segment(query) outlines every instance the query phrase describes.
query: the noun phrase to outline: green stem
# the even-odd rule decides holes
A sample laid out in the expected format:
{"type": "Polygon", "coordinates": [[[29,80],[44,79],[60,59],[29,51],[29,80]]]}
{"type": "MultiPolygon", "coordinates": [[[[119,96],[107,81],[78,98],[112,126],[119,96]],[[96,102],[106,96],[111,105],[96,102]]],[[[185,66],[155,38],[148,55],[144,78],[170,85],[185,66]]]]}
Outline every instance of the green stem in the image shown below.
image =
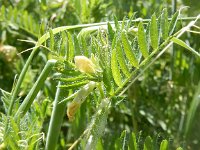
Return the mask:
{"type": "Polygon", "coordinates": [[[26,73],[31,62],[33,57],[34,56],[37,49],[34,49],[31,53],[31,54],[28,59],[22,70],[22,72],[21,72],[15,88],[14,89],[13,93],[12,94],[11,101],[8,112],[8,116],[10,116],[12,113],[13,106],[16,98],[19,92],[20,88],[21,85],[26,73]]]}
{"type": "MultiPolygon", "coordinates": [[[[95,26],[99,26],[106,25],[106,27],[108,22],[102,22],[100,23],[84,24],[77,25],[67,26],[63,26],[52,29],[53,34],[56,34],[66,30],[78,29],[83,28],[95,26]]],[[[42,36],[38,41],[38,46],[48,39],[50,36],[49,32],[48,32],[42,36]]],[[[183,18],[178,18],[178,20],[194,20],[198,17],[185,17],[183,18]]],[[[148,22],[152,19],[137,19],[133,20],[130,21],[134,22],[140,22],[142,20],[144,22],[148,22]]],[[[114,21],[111,21],[110,24],[114,24],[114,21]]],[[[170,20],[173,18],[168,18],[168,20],[170,20]]],[[[119,23],[121,23],[124,21],[119,21],[119,23]]],[[[127,22],[129,21],[131,20],[127,20],[127,22]]]]}
{"type": "Polygon", "coordinates": [[[37,80],[28,94],[21,105],[20,106],[16,114],[15,115],[15,119],[20,116],[21,117],[23,117],[30,107],[33,101],[37,95],[39,91],[43,85],[50,72],[57,61],[55,60],[49,60],[46,64],[43,70],[37,80]]]}
{"type": "Polygon", "coordinates": [[[62,100],[67,94],[64,90],[60,88],[61,83],[59,81],[57,88],[56,94],[53,106],[53,109],[51,117],[48,131],[47,135],[47,139],[45,147],[45,150],[55,150],[59,135],[61,127],[63,120],[64,112],[65,114],[66,103],[60,103],[59,105],[60,100],[62,100]]]}
{"type": "Polygon", "coordinates": [[[12,110],[15,102],[15,100],[18,94],[23,80],[30,64],[37,50],[37,46],[36,48],[34,48],[29,57],[28,58],[28,59],[22,70],[22,72],[21,72],[18,80],[17,81],[16,87],[14,87],[14,89],[12,93],[11,102],[9,106],[8,112],[7,114],[7,118],[5,126],[5,135],[4,135],[6,138],[7,134],[8,126],[9,122],[9,118],[12,114],[12,110]]]}

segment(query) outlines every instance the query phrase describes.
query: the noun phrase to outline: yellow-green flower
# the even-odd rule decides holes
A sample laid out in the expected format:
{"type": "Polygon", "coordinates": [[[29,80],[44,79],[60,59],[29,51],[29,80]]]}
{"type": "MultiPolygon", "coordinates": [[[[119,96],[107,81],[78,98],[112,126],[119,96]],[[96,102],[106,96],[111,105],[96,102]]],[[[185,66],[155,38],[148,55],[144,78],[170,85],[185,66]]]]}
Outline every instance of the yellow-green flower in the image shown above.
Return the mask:
{"type": "Polygon", "coordinates": [[[75,65],[79,71],[83,72],[84,73],[94,74],[96,72],[95,68],[95,64],[88,58],[84,56],[75,56],[74,61],[75,61],[75,65]]]}

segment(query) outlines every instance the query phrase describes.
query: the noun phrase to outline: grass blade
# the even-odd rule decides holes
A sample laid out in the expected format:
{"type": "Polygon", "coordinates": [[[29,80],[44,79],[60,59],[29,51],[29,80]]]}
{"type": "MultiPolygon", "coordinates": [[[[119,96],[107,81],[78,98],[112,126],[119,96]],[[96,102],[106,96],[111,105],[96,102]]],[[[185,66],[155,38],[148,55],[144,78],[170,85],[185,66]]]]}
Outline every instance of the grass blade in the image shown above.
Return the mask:
{"type": "Polygon", "coordinates": [[[194,96],[190,106],[186,122],[185,136],[187,136],[190,128],[191,128],[191,126],[193,122],[193,120],[195,116],[195,114],[200,103],[200,81],[199,83],[194,96]]]}

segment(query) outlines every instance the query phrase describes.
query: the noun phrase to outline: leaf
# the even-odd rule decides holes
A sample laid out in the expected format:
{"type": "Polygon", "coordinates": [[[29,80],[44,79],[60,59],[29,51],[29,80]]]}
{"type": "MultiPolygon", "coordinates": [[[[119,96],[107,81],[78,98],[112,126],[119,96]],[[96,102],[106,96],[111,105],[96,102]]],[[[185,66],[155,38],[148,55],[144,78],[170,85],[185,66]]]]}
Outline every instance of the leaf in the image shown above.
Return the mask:
{"type": "Polygon", "coordinates": [[[54,45],[55,47],[54,39],[54,35],[52,29],[49,30],[50,38],[50,48],[53,52],[54,50],[54,45]]]}
{"type": "Polygon", "coordinates": [[[81,51],[79,42],[76,35],[75,37],[74,35],[74,41],[75,53],[76,57],[77,55],[81,55],[81,51]]]}
{"type": "Polygon", "coordinates": [[[87,47],[86,39],[82,37],[81,38],[82,51],[82,55],[83,53],[87,58],[89,54],[87,47]]]}
{"type": "Polygon", "coordinates": [[[177,44],[187,49],[199,57],[200,57],[200,54],[191,47],[188,45],[183,41],[175,37],[174,37],[170,40],[177,44]]]}
{"type": "Polygon", "coordinates": [[[113,89],[113,83],[112,85],[113,78],[111,76],[112,72],[110,71],[109,67],[105,67],[103,71],[103,82],[105,85],[106,89],[108,93],[112,94],[114,90],[113,89]]]}
{"type": "MultiPolygon", "coordinates": [[[[13,21],[16,22],[17,22],[18,17],[17,8],[15,6],[13,13],[13,21]]],[[[32,22],[32,27],[33,25],[33,20],[32,22]]],[[[31,18],[33,19],[32,16],[31,18]]],[[[32,32],[33,32],[33,31],[32,30],[32,32]]]]}
{"type": "Polygon", "coordinates": [[[154,50],[158,48],[158,32],[156,19],[156,15],[154,14],[153,14],[151,19],[150,28],[150,33],[151,45],[153,49],[154,50]]]}
{"type": "Polygon", "coordinates": [[[157,22],[157,24],[158,28],[157,26],[158,30],[158,45],[160,45],[161,35],[162,35],[161,32],[161,16],[159,16],[157,22]]]}
{"type": "Polygon", "coordinates": [[[167,140],[163,140],[160,145],[160,150],[168,150],[168,141],[167,140]]]}
{"type": "Polygon", "coordinates": [[[15,137],[12,138],[15,139],[17,141],[21,140],[20,139],[19,135],[19,131],[20,131],[18,126],[16,122],[15,122],[13,118],[10,118],[10,125],[12,129],[13,133],[11,134],[15,137]]]}
{"type": "Polygon", "coordinates": [[[147,58],[149,56],[147,44],[146,37],[144,29],[143,24],[141,21],[138,26],[138,43],[143,56],[145,57],[143,58],[147,58]]]}
{"type": "Polygon", "coordinates": [[[100,138],[97,143],[96,148],[96,150],[104,150],[103,147],[103,146],[101,138],[100,138]]]}
{"type": "Polygon", "coordinates": [[[99,29],[99,27],[97,26],[90,26],[92,27],[83,28],[79,33],[77,37],[80,41],[81,38],[87,38],[88,37],[93,33],[99,29]]]}
{"type": "Polygon", "coordinates": [[[74,51],[75,53],[74,47],[74,43],[72,39],[72,35],[68,32],[67,31],[68,39],[68,47],[69,45],[68,50],[68,61],[72,61],[74,57],[74,51]]]}
{"type": "Polygon", "coordinates": [[[91,53],[95,54],[97,54],[97,56],[99,55],[96,53],[100,52],[98,51],[98,47],[96,43],[96,39],[93,35],[91,38],[91,53]]]}
{"type": "Polygon", "coordinates": [[[62,32],[61,35],[62,40],[61,43],[59,54],[62,56],[66,57],[67,55],[66,49],[67,43],[66,33],[64,32],[62,32]]]}
{"type": "Polygon", "coordinates": [[[87,5],[87,0],[82,0],[81,3],[81,18],[83,22],[86,22],[87,21],[88,13],[88,9],[89,9],[87,5]]]}
{"type": "Polygon", "coordinates": [[[4,89],[0,89],[0,90],[2,94],[1,99],[3,103],[6,114],[8,111],[9,106],[11,97],[12,96],[11,93],[8,92],[3,90],[4,89]]]}
{"type": "Polygon", "coordinates": [[[126,150],[127,150],[127,138],[126,140],[127,136],[126,130],[124,130],[121,134],[120,138],[117,139],[115,143],[115,149],[126,150]]]}
{"type": "MultiPolygon", "coordinates": [[[[12,20],[13,16],[13,10],[12,6],[9,6],[8,8],[8,12],[7,10],[6,15],[8,20],[12,20]]],[[[23,23],[24,23],[24,22],[23,21],[23,23]]]]}
{"type": "Polygon", "coordinates": [[[194,121],[195,113],[197,113],[198,107],[200,103],[200,81],[197,87],[193,98],[187,115],[186,125],[185,132],[185,136],[187,136],[190,128],[191,128],[193,121],[194,121]]]}
{"type": "Polygon", "coordinates": [[[169,27],[168,22],[168,13],[166,8],[162,10],[164,11],[163,12],[161,16],[161,28],[162,36],[163,40],[167,39],[168,35],[168,31],[169,33],[168,28],[169,28],[168,25],[169,27]]]}
{"type": "MultiPolygon", "coordinates": [[[[45,32],[45,23],[46,22],[42,21],[39,26],[38,37],[39,40],[45,32]]],[[[42,41],[45,42],[45,46],[46,44],[46,40],[42,41]]],[[[45,36],[47,36],[49,34],[47,33],[45,36]]],[[[49,35],[50,37],[50,32],[49,35]]]]}
{"type": "Polygon", "coordinates": [[[132,150],[138,150],[136,139],[135,133],[133,131],[131,134],[129,145],[129,149],[132,150]]]}
{"type": "Polygon", "coordinates": [[[122,31],[121,38],[125,53],[130,62],[134,67],[138,68],[139,66],[139,64],[135,56],[132,51],[131,46],[129,43],[127,36],[125,32],[126,31],[122,31]]]}
{"type": "Polygon", "coordinates": [[[120,42],[118,42],[116,47],[117,59],[121,68],[122,72],[124,73],[126,77],[130,77],[130,74],[127,66],[125,60],[123,50],[120,44],[120,42]]]}
{"type": "Polygon", "coordinates": [[[183,150],[183,148],[179,147],[175,150],[183,150]]]}
{"type": "Polygon", "coordinates": [[[32,16],[28,16],[28,27],[31,32],[34,32],[33,27],[33,17],[32,16]]]}
{"type": "Polygon", "coordinates": [[[79,87],[84,85],[88,83],[90,81],[87,80],[85,80],[81,82],[72,83],[74,84],[61,85],[58,87],[62,88],[66,88],[70,89],[75,88],[79,88],[79,87]]]}
{"type": "Polygon", "coordinates": [[[124,130],[121,135],[120,138],[122,142],[122,150],[126,150],[127,148],[127,141],[126,143],[127,139],[126,141],[127,136],[126,133],[127,135],[126,130],[124,130]]]}
{"type": "Polygon", "coordinates": [[[26,10],[23,15],[23,21],[24,27],[28,29],[29,28],[28,21],[29,23],[28,16],[28,12],[26,10]]]}
{"type": "Polygon", "coordinates": [[[0,20],[2,19],[3,20],[5,20],[5,7],[4,4],[1,8],[1,12],[0,17],[1,15],[0,20]]]}
{"type": "Polygon", "coordinates": [[[121,29],[122,31],[125,27],[126,19],[126,17],[124,17],[122,22],[121,25],[121,29]]]}
{"type": "Polygon", "coordinates": [[[117,33],[116,33],[112,41],[112,45],[111,47],[113,50],[116,46],[117,38],[117,33]]]}
{"type": "Polygon", "coordinates": [[[171,21],[169,25],[169,35],[172,35],[175,29],[176,25],[180,12],[181,11],[177,11],[172,17],[171,21]]]}
{"type": "Polygon", "coordinates": [[[59,81],[66,82],[77,82],[78,81],[79,82],[83,80],[86,80],[87,78],[87,76],[81,75],[79,76],[72,77],[64,78],[58,78],[59,81]]]}
{"type": "Polygon", "coordinates": [[[150,46],[150,21],[147,25],[146,30],[146,35],[147,47],[149,50],[150,46]]]}
{"type": "Polygon", "coordinates": [[[111,42],[114,37],[115,32],[114,31],[110,23],[108,21],[107,27],[108,25],[107,29],[108,27],[108,34],[110,41],[111,39],[111,42]]]}
{"type": "Polygon", "coordinates": [[[114,49],[112,50],[111,63],[111,68],[114,80],[117,85],[121,87],[122,85],[122,81],[120,71],[117,60],[117,56],[116,49],[114,49]]]}
{"type": "Polygon", "coordinates": [[[131,27],[132,21],[135,17],[136,13],[135,11],[130,18],[128,22],[127,27],[129,29],[131,27]]]}
{"type": "Polygon", "coordinates": [[[119,30],[120,27],[119,26],[118,20],[116,16],[114,16],[114,21],[116,30],[119,30]]]}
{"type": "Polygon", "coordinates": [[[144,146],[144,150],[154,150],[153,146],[153,142],[150,136],[148,136],[145,140],[144,146]]]}

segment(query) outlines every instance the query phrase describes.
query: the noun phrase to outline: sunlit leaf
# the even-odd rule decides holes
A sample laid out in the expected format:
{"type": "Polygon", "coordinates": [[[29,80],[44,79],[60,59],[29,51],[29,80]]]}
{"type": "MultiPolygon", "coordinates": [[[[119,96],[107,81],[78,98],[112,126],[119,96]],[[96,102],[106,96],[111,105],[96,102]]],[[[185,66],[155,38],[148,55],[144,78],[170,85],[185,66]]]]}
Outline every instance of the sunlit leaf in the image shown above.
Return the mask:
{"type": "Polygon", "coordinates": [[[123,85],[122,84],[121,76],[119,66],[117,60],[117,54],[116,49],[113,49],[112,52],[111,63],[111,67],[113,76],[115,83],[119,86],[123,85]]]}
{"type": "Polygon", "coordinates": [[[156,15],[154,14],[153,14],[151,19],[150,28],[150,33],[151,45],[154,50],[158,48],[158,28],[156,19],[156,15]]]}
{"type": "Polygon", "coordinates": [[[168,141],[167,140],[163,140],[160,145],[160,150],[168,150],[168,141]]]}
{"type": "Polygon", "coordinates": [[[194,54],[198,56],[199,58],[200,56],[200,54],[191,47],[188,45],[183,41],[175,37],[174,36],[171,40],[175,43],[189,50],[190,51],[194,54]]]}
{"type": "Polygon", "coordinates": [[[147,44],[145,32],[143,25],[143,24],[141,21],[138,26],[138,43],[143,56],[146,58],[149,56],[147,44]]]}
{"type": "Polygon", "coordinates": [[[163,40],[167,39],[168,35],[168,27],[169,29],[168,24],[168,14],[167,9],[164,9],[161,16],[161,26],[162,36],[163,40]]]}
{"type": "Polygon", "coordinates": [[[126,76],[126,77],[130,77],[130,74],[127,66],[125,61],[124,52],[121,46],[120,42],[118,42],[116,48],[117,58],[122,71],[126,76]]]}
{"type": "Polygon", "coordinates": [[[128,38],[125,31],[123,31],[121,35],[121,38],[124,49],[126,56],[129,60],[132,65],[137,68],[138,68],[139,65],[137,60],[135,56],[132,51],[131,45],[129,43],[128,38]]]}
{"type": "Polygon", "coordinates": [[[181,11],[177,11],[172,17],[171,21],[169,25],[169,35],[172,35],[175,29],[178,19],[180,12],[181,11]]]}

